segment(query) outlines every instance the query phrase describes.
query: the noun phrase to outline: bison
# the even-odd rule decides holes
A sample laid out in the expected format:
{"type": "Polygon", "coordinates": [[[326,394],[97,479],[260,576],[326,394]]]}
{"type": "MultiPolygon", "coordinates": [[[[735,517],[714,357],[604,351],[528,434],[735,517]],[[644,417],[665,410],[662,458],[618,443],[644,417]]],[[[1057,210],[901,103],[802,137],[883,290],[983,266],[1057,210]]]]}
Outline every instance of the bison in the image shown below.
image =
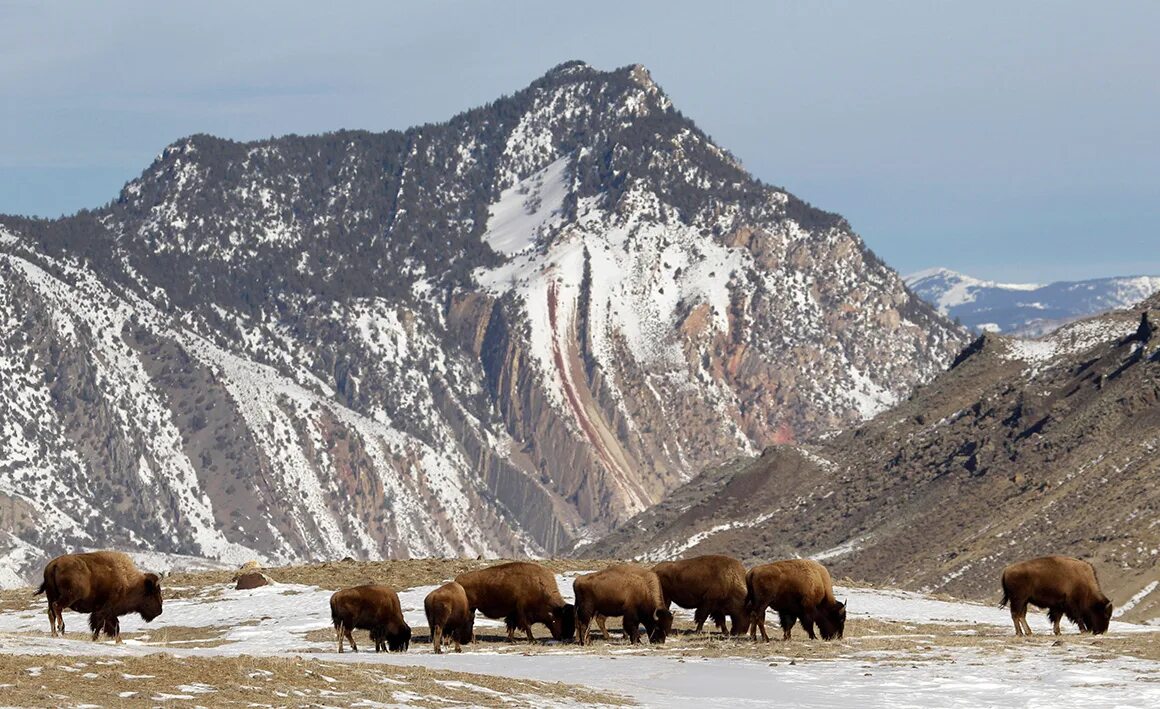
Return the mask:
{"type": "Polygon", "coordinates": [[[555,640],[572,640],[575,633],[575,607],[562,599],[553,573],[537,563],[517,561],[505,563],[461,574],[454,581],[462,586],[468,599],[469,613],[473,619],[476,609],[489,618],[503,618],[507,626],[509,642],[513,641],[516,628],[524,631],[529,642],[535,642],[530,626],[535,623],[546,624],[555,640]]]}
{"type": "Polygon", "coordinates": [[[94,642],[102,632],[121,644],[119,616],[136,612],[148,623],[162,613],[162,592],[157,574],[140,572],[127,554],[111,551],[100,551],[84,553],[62,555],[49,562],[44,571],[44,580],[34,595],[45,594],[48,602],[48,616],[53,637],[64,633],[63,611],[67,609],[90,614],[89,625],[94,642]]]}
{"type": "Polygon", "coordinates": [[[330,598],[331,615],[337,636],[338,652],[343,653],[343,637],[349,640],[352,650],[358,652],[352,633],[353,628],[369,630],[376,653],[388,648],[391,652],[404,652],[408,649],[411,636],[411,629],[404,620],[398,595],[391,587],[379,584],[369,584],[336,591],[330,598]]]}
{"type": "MultiPolygon", "coordinates": [[[[601,616],[622,616],[625,636],[634,644],[640,642],[640,626],[643,625],[651,643],[663,643],[672,629],[673,615],[665,606],[659,579],[652,570],[633,564],[618,564],[596,573],[579,576],[574,581],[573,586],[576,602],[579,643],[589,644],[589,630],[592,620],[601,616]]],[[[600,623],[603,632],[608,637],[604,625],[600,623]]]]}
{"type": "Polygon", "coordinates": [[[433,648],[435,653],[442,653],[442,646],[447,636],[454,642],[455,652],[461,652],[461,644],[473,642],[474,615],[470,610],[466,593],[461,585],[453,581],[434,590],[425,597],[424,606],[427,621],[432,633],[433,648]]]}
{"type": "Polygon", "coordinates": [[[765,642],[769,640],[765,626],[765,611],[769,606],[778,612],[784,640],[789,640],[794,622],[799,618],[810,639],[815,639],[814,625],[816,624],[824,640],[842,639],[846,617],[846,605],[834,598],[831,578],[827,569],[816,561],[804,559],[791,559],[758,566],[750,570],[746,577],[746,606],[750,615],[750,637],[755,640],[758,628],[765,642]]]}
{"type": "Polygon", "coordinates": [[[1060,619],[1065,616],[1079,627],[1079,631],[1100,634],[1107,631],[1113,611],[1113,604],[1101,591],[1095,569],[1090,563],[1069,557],[1059,556],[1048,556],[1010,564],[1004,568],[1001,578],[1003,596],[1000,607],[1010,603],[1010,610],[1017,636],[1031,635],[1032,631],[1026,620],[1027,604],[1047,608],[1054,634],[1060,635],[1060,619]]]}
{"type": "Polygon", "coordinates": [[[662,562],[652,567],[658,577],[662,588],[666,609],[672,602],[685,609],[695,609],[696,632],[700,632],[706,620],[712,617],[721,632],[726,633],[725,616],[729,615],[733,623],[731,634],[742,635],[748,630],[749,618],[745,608],[746,590],[746,569],[738,560],[722,555],[702,555],[690,559],[662,562]]]}

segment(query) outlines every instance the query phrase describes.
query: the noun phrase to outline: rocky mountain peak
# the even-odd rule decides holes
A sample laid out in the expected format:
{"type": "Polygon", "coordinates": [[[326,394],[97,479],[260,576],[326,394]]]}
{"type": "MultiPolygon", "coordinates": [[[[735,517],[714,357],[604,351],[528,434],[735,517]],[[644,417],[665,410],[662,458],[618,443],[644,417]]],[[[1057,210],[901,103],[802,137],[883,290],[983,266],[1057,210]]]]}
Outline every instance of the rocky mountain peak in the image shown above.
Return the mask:
{"type": "Polygon", "coordinates": [[[604,533],[709,465],[870,417],[943,368],[964,343],[964,334],[910,294],[898,276],[872,254],[844,220],[757,181],[672,106],[644,69],[634,66],[605,73],[575,61],[555,68],[522,91],[436,124],[383,133],[354,131],[239,142],[198,135],[176,141],[107,207],[56,221],[4,219],[15,238],[0,243],[0,318],[27,336],[5,341],[2,429],[22,454],[0,462],[0,496],[47,524],[4,523],[23,559],[63,546],[95,543],[217,558],[557,553],[604,533]]]}

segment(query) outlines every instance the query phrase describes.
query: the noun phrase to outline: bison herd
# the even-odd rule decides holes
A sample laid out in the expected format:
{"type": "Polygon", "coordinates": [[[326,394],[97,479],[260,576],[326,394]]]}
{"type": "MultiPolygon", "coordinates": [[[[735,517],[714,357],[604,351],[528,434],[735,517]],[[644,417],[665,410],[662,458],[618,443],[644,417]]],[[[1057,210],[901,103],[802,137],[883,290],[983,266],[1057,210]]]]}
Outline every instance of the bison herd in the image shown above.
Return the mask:
{"type": "MultiPolygon", "coordinates": [[[[843,638],[847,606],[835,598],[829,571],[815,560],[791,559],[746,568],[737,560],[723,555],[706,555],[682,560],[662,562],[650,568],[627,562],[573,579],[574,605],[562,599],[553,572],[534,562],[514,561],[464,573],[428,594],[423,604],[435,653],[451,642],[458,653],[462,645],[473,642],[475,613],[505,621],[509,642],[518,630],[533,642],[532,624],[544,624],[555,640],[590,644],[593,621],[607,640],[606,618],[622,617],[625,638],[639,644],[642,628],[651,643],[663,643],[673,628],[672,604],[693,610],[697,633],[710,618],[721,632],[755,639],[758,631],[767,643],[766,609],[777,612],[785,641],[790,639],[792,627],[799,622],[811,640],[819,633],[824,641],[843,638]]],[[[162,613],[162,594],[158,575],[139,571],[126,554],[104,551],[60,556],[47,564],[38,594],[46,594],[51,634],[64,634],[63,610],[90,613],[89,626],[95,641],[102,632],[120,642],[119,616],[137,612],[147,623],[162,613]]],[[[1047,609],[1055,634],[1060,634],[1060,620],[1065,616],[1083,632],[1106,633],[1113,606],[1100,589],[1095,570],[1088,562],[1062,556],[1049,556],[1009,565],[1002,574],[1003,605],[1009,604],[1017,636],[1032,633],[1025,619],[1028,604],[1047,609]]],[[[386,585],[370,584],[336,591],[329,600],[339,653],[347,640],[356,652],[353,629],[368,630],[376,651],[407,651],[412,636],[395,590],[386,585]]]]}

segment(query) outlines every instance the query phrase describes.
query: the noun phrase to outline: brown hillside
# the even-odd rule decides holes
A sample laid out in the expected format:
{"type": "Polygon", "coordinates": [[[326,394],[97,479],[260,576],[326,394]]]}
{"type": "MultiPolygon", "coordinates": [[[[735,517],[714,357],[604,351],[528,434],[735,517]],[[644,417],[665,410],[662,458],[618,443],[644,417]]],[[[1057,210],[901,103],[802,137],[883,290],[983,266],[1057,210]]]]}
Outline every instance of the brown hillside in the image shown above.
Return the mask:
{"type": "Polygon", "coordinates": [[[985,334],[962,353],[952,368],[903,402],[856,429],[798,446],[770,447],[759,457],[702,473],[672,496],[581,553],[602,557],[631,556],[662,557],[725,551],[751,561],[799,555],[823,558],[837,576],[997,601],[999,570],[1012,560],[1058,552],[1092,560],[1105,588],[1119,607],[1150,588],[1123,617],[1128,621],[1160,618],[1160,569],[1160,300],[1156,295],[1136,310],[1113,313],[1070,325],[1040,341],[1019,341],[985,334]]]}

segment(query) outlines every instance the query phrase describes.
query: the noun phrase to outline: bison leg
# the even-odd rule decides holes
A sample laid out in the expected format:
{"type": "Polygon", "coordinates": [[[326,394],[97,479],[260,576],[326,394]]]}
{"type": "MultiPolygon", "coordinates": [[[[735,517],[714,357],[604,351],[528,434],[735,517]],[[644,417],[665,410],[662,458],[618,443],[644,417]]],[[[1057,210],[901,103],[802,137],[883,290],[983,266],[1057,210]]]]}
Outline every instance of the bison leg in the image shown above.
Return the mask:
{"type": "Polygon", "coordinates": [[[58,634],[56,613],[54,609],[54,603],[50,602],[47,609],[47,614],[49,619],[51,635],[56,638],[58,634]]]}
{"type": "Polygon", "coordinates": [[[1032,635],[1031,630],[1026,621],[1027,603],[1012,600],[1010,607],[1011,616],[1014,624],[1017,636],[1032,635]]]}
{"type": "Polygon", "coordinates": [[[760,630],[763,641],[769,642],[769,637],[767,633],[765,625],[766,621],[766,606],[762,605],[755,610],[751,618],[751,625],[750,634],[751,640],[756,640],[757,631],[760,630]]]}
{"type": "Polygon", "coordinates": [[[91,639],[94,643],[99,640],[100,633],[108,627],[107,621],[102,614],[95,612],[90,614],[89,622],[91,633],[91,639]]]}
{"type": "MultiPolygon", "coordinates": [[[[791,639],[791,634],[794,623],[797,621],[797,617],[791,613],[779,611],[779,622],[783,632],[783,641],[787,641],[791,639]]],[[[809,635],[813,638],[812,628],[809,635]]],[[[803,626],[805,625],[805,621],[803,617],[803,626]]]]}
{"type": "Polygon", "coordinates": [[[507,638],[509,643],[514,643],[515,639],[514,634],[519,624],[518,620],[515,614],[505,617],[505,623],[507,630],[507,638]]]}
{"type": "Polygon", "coordinates": [[[590,638],[590,628],[592,617],[582,610],[577,612],[576,640],[582,646],[589,644],[590,638]]]}
{"type": "Polygon", "coordinates": [[[625,636],[629,638],[631,644],[640,644],[639,622],[635,615],[631,613],[626,613],[623,617],[623,628],[625,636]]]}
{"type": "Polygon", "coordinates": [[[1048,614],[1049,620],[1051,621],[1054,635],[1061,635],[1061,629],[1060,624],[1064,613],[1061,609],[1055,608],[1050,608],[1048,614]]]}
{"type": "Polygon", "coordinates": [[[352,633],[353,627],[349,625],[343,624],[343,631],[345,638],[349,641],[352,651],[356,653],[358,652],[357,646],[352,633]]]}
{"type": "Polygon", "coordinates": [[[119,618],[115,617],[106,619],[103,629],[106,636],[114,638],[116,644],[122,644],[122,640],[120,634],[119,618]]]}
{"type": "Polygon", "coordinates": [[[814,640],[816,639],[814,618],[807,614],[803,614],[800,618],[801,623],[806,632],[809,639],[814,640]]]}
{"type": "Polygon", "coordinates": [[[535,639],[531,629],[531,625],[526,616],[521,610],[517,611],[505,619],[508,632],[508,642],[515,642],[515,631],[517,628],[525,633],[529,643],[534,643],[535,639]]]}
{"type": "Polygon", "coordinates": [[[694,620],[696,624],[695,633],[701,633],[705,622],[709,615],[709,612],[707,608],[699,607],[695,609],[694,620]]]}
{"type": "Polygon", "coordinates": [[[596,622],[602,634],[603,639],[610,642],[611,638],[606,624],[608,619],[603,615],[599,614],[595,616],[596,622]]]}
{"type": "Polygon", "coordinates": [[[718,611],[712,611],[711,616],[719,632],[723,634],[728,634],[728,628],[726,624],[726,617],[724,612],[718,611]]]}
{"type": "Polygon", "coordinates": [[[49,606],[50,625],[52,625],[52,634],[55,638],[58,635],[63,636],[65,632],[65,624],[63,618],[63,612],[65,608],[64,604],[58,601],[52,601],[49,606]],[[53,625],[53,620],[55,616],[55,625],[53,625]]]}
{"type": "MultiPolygon", "coordinates": [[[[433,652],[437,654],[442,654],[442,647],[444,639],[443,636],[443,627],[437,623],[432,629],[433,652]]],[[[458,641],[456,641],[456,645],[458,645],[458,641]]]]}

